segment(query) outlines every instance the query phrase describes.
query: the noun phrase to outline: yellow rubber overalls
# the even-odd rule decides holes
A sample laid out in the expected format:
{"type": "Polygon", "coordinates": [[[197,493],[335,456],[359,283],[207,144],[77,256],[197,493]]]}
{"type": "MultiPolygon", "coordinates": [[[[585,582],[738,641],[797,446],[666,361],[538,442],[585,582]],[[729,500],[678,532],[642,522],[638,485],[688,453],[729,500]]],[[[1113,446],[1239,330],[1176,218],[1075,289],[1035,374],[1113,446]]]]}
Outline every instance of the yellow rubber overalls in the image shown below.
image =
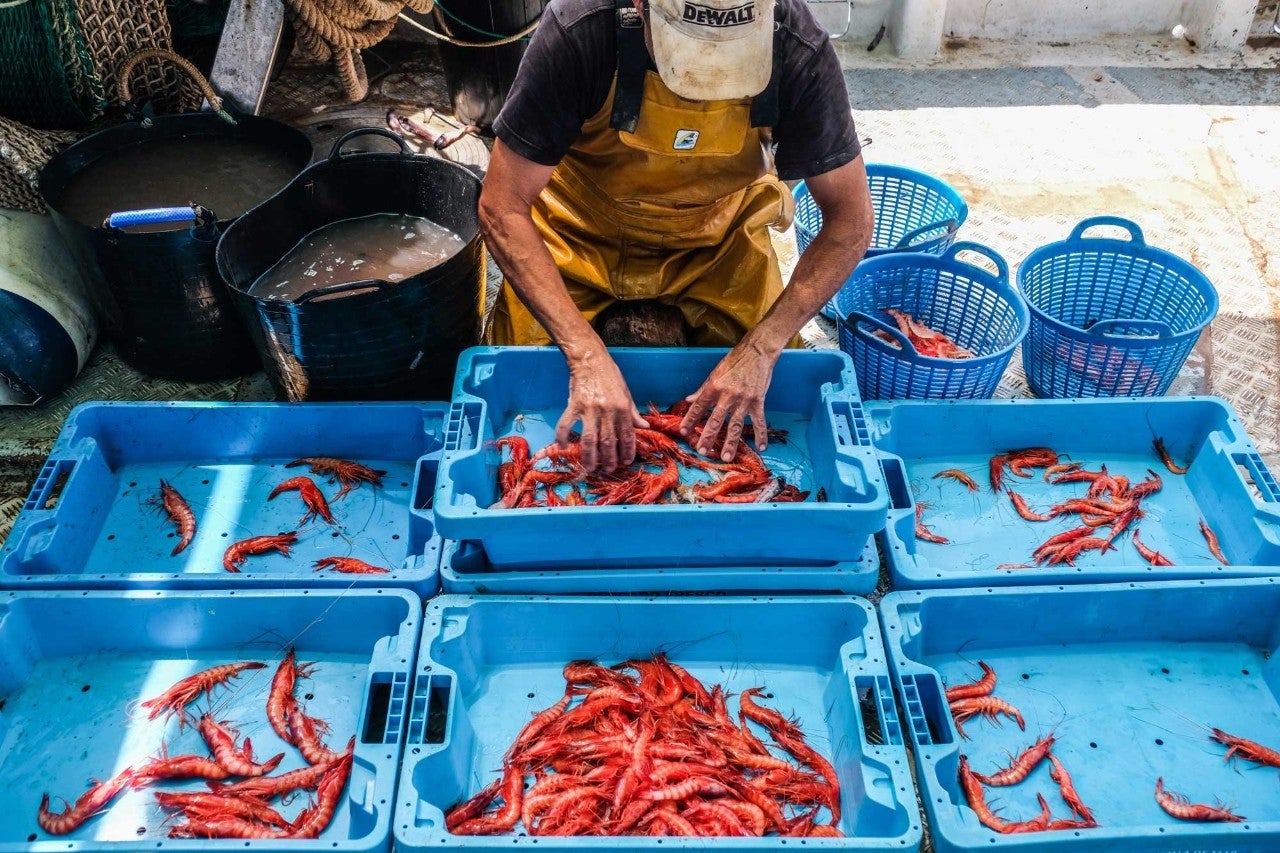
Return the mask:
{"type": "MultiPolygon", "coordinates": [[[[776,120],[777,74],[753,111],[753,99],[704,102],[687,101],[671,92],[648,66],[642,32],[628,0],[618,13],[619,69],[603,108],[584,124],[580,137],[559,164],[531,210],[533,218],[578,309],[589,322],[616,300],[653,299],[680,309],[690,330],[690,343],[701,346],[731,346],[760,321],[782,291],[782,278],[767,230],[789,227],[795,207],[784,185],[771,174],[771,157],[767,148],[769,128],[776,120]]],[[[490,329],[490,343],[501,345],[546,345],[552,341],[505,280],[490,329]]]]}

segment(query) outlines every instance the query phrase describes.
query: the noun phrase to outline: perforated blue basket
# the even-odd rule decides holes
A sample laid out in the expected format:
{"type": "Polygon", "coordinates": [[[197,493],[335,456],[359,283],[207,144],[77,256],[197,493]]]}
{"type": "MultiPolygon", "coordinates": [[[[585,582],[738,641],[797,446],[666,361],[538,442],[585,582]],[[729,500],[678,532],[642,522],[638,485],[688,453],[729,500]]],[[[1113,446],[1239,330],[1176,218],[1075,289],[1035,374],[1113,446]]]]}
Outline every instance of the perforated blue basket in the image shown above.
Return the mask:
{"type": "MultiPolygon", "coordinates": [[[[875,218],[873,238],[865,257],[870,258],[894,252],[922,252],[939,255],[953,243],[960,227],[967,218],[968,206],[958,192],[945,182],[931,175],[905,167],[882,164],[867,164],[866,169],[875,218]]],[[[796,206],[794,225],[798,251],[804,252],[822,227],[822,214],[805,183],[801,181],[792,191],[796,206]]],[[[823,308],[822,314],[835,321],[835,298],[823,308]]]]}
{"type": "Polygon", "coordinates": [[[991,398],[1017,346],[1028,332],[1029,318],[1026,305],[1009,283],[1008,266],[990,247],[962,241],[946,249],[940,257],[918,253],[892,253],[862,262],[835,298],[840,348],[852,358],[860,391],[868,400],[991,398]],[[884,311],[885,307],[903,311],[977,354],[971,359],[943,359],[919,354],[884,311]],[[997,273],[957,260],[958,254],[968,250],[992,260],[997,273]],[[887,333],[896,343],[882,340],[876,332],[887,333]]]}
{"type": "Polygon", "coordinates": [[[1024,366],[1031,389],[1040,397],[1153,396],[1165,394],[1206,326],[1218,312],[1218,294],[1208,279],[1188,262],[1168,252],[1147,245],[1139,226],[1127,219],[1103,216],[1081,220],[1066,240],[1041,247],[1028,256],[1018,272],[1018,285],[1031,313],[1030,331],[1023,349],[1024,366]],[[1112,225],[1128,230],[1129,239],[1084,238],[1084,232],[1097,225],[1112,225]]]}

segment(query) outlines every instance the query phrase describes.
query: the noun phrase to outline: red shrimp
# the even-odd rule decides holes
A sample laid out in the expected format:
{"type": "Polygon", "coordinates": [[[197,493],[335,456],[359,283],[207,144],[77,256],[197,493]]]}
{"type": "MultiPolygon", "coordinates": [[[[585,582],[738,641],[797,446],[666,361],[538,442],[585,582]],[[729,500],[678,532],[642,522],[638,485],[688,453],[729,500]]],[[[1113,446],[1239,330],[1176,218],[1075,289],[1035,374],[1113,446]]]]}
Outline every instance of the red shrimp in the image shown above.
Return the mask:
{"type": "Polygon", "coordinates": [[[957,685],[946,690],[945,697],[948,703],[962,699],[975,698],[991,694],[996,686],[997,678],[995,671],[983,661],[977,661],[978,665],[984,674],[978,681],[966,684],[957,685]]]}
{"type": "Polygon", "coordinates": [[[315,805],[302,811],[293,823],[288,837],[292,839],[317,839],[331,820],[341,800],[350,772],[353,760],[353,754],[348,752],[326,771],[319,783],[315,805]]]}
{"type": "Polygon", "coordinates": [[[289,829],[278,829],[267,824],[250,821],[237,817],[226,816],[212,819],[202,819],[190,818],[187,823],[173,826],[168,833],[170,838],[244,839],[253,840],[282,839],[291,837],[289,829]]]}
{"type": "Polygon", "coordinates": [[[300,520],[299,525],[304,525],[317,516],[333,526],[336,522],[321,490],[310,477],[302,476],[291,478],[281,483],[272,490],[268,496],[268,501],[287,491],[298,491],[301,498],[308,510],[300,520]]]}
{"type": "Polygon", "coordinates": [[[168,518],[175,524],[180,539],[171,552],[171,556],[176,556],[188,547],[196,532],[197,526],[196,518],[188,503],[180,493],[163,479],[161,479],[159,502],[168,518]]]}
{"type": "Polygon", "coordinates": [[[991,457],[989,464],[989,478],[992,492],[998,493],[1002,490],[1004,469],[1008,462],[1008,456],[1003,454],[991,457]]]}
{"type": "Polygon", "coordinates": [[[970,768],[966,756],[960,754],[959,759],[958,776],[962,791],[969,805],[982,825],[998,832],[1004,832],[1009,823],[995,815],[985,801],[985,794],[982,784],[970,768]]]}
{"type": "Polygon", "coordinates": [[[108,780],[97,782],[77,799],[74,804],[68,804],[60,814],[50,810],[50,795],[45,792],[40,803],[37,818],[37,822],[41,829],[52,835],[63,835],[73,832],[102,810],[123,790],[133,782],[135,775],[133,768],[127,768],[108,780]]]}
{"type": "Polygon", "coordinates": [[[297,664],[294,648],[290,647],[286,655],[279,665],[273,678],[266,708],[267,718],[273,729],[281,739],[291,744],[293,743],[287,724],[287,716],[290,709],[297,705],[293,693],[297,678],[308,678],[314,670],[315,663],[297,664]]]}
{"type": "Polygon", "coordinates": [[[980,697],[958,700],[948,704],[958,729],[963,736],[964,734],[960,724],[974,716],[986,716],[996,722],[999,714],[1004,714],[1015,720],[1021,729],[1025,731],[1025,722],[1017,708],[997,697],[991,696],[980,697]]]}
{"type": "Polygon", "coordinates": [[[1192,804],[1185,795],[1163,789],[1163,778],[1158,778],[1155,791],[1156,801],[1166,813],[1179,820],[1198,822],[1242,822],[1248,818],[1234,814],[1231,810],[1220,805],[1215,807],[1204,804],[1192,804]]]}
{"type": "Polygon", "coordinates": [[[924,511],[930,508],[928,504],[917,502],[915,512],[916,519],[915,528],[915,534],[916,538],[937,544],[950,544],[949,539],[934,533],[922,520],[924,511]]]}
{"type": "Polygon", "coordinates": [[[136,789],[161,780],[198,778],[209,780],[225,780],[232,775],[228,770],[214,760],[203,756],[185,755],[169,758],[163,747],[160,756],[139,769],[131,781],[131,787],[136,789]]]}
{"type": "Polygon", "coordinates": [[[185,706],[199,698],[202,694],[212,691],[214,687],[237,677],[241,672],[265,668],[267,664],[259,662],[244,662],[216,666],[187,677],[177,682],[161,694],[140,704],[141,708],[149,710],[148,720],[152,720],[163,714],[167,717],[172,714],[177,714],[180,722],[180,729],[185,726],[186,720],[185,706]]]}
{"type": "Polygon", "coordinates": [[[298,536],[295,531],[282,534],[257,536],[236,542],[229,546],[224,553],[222,565],[226,571],[236,573],[249,556],[261,555],[275,550],[288,558],[290,547],[297,542],[298,536]]]}
{"type": "Polygon", "coordinates": [[[189,818],[207,822],[222,816],[260,821],[282,829],[291,825],[277,812],[258,799],[249,797],[241,798],[201,792],[155,792],[155,799],[161,807],[183,810],[189,818]]]}
{"type": "Polygon", "coordinates": [[[1037,793],[1037,800],[1041,807],[1041,813],[1035,818],[1025,821],[1009,823],[1000,831],[1005,834],[1039,832],[1047,830],[1052,820],[1050,809],[1047,802],[1041,793],[1037,793]]]}
{"type": "MultiPolygon", "coordinates": [[[[1096,825],[1095,819],[1090,809],[1083,802],[1074,788],[1072,780],[1066,769],[1055,755],[1050,752],[1047,757],[1051,764],[1050,776],[1052,780],[1058,783],[1062,797],[1072,811],[1081,821],[1090,825],[1096,825]]],[[[1061,827],[1065,828],[1076,828],[1074,827],[1061,827]]]]}
{"type": "Polygon", "coordinates": [[[265,775],[275,769],[284,758],[283,752],[260,764],[254,762],[250,738],[245,738],[243,750],[236,749],[235,745],[236,731],[225,725],[216,721],[207,713],[200,718],[199,727],[201,734],[218,764],[234,775],[245,777],[253,777],[265,775]]]}
{"type": "Polygon", "coordinates": [[[1280,753],[1255,741],[1228,734],[1217,728],[1212,728],[1210,739],[1229,747],[1225,760],[1229,761],[1236,754],[1243,758],[1263,765],[1280,768],[1280,753]]]}
{"type": "MultiPolygon", "coordinates": [[[[380,487],[387,471],[375,469],[365,465],[347,460],[329,457],[304,457],[287,464],[285,468],[292,468],[301,465],[308,465],[312,473],[330,477],[337,480],[341,485],[341,489],[334,497],[334,501],[339,500],[361,483],[368,483],[375,487],[380,487]]],[[[526,443],[526,460],[528,455],[526,443]]]]}
{"type": "Polygon", "coordinates": [[[342,761],[354,752],[355,739],[354,735],[349,741],[345,752],[332,761],[309,766],[275,776],[266,776],[248,779],[233,783],[207,782],[209,788],[218,794],[232,797],[267,799],[289,793],[296,790],[310,790],[316,788],[322,778],[337,762],[342,761]]]}
{"type": "Polygon", "coordinates": [[[1140,554],[1147,562],[1153,566],[1174,566],[1173,562],[1159,552],[1152,549],[1140,541],[1139,536],[1139,529],[1135,529],[1133,533],[1133,544],[1140,554]]]}
{"type": "Polygon", "coordinates": [[[1208,545],[1210,552],[1222,565],[1227,566],[1231,565],[1223,553],[1221,549],[1217,535],[1202,518],[1199,523],[1200,530],[1204,537],[1208,545]]]}
{"type": "Polygon", "coordinates": [[[346,556],[330,556],[315,561],[315,571],[330,569],[343,573],[352,574],[385,574],[390,573],[390,569],[374,566],[357,558],[346,556]]]}
{"type": "Polygon", "coordinates": [[[1172,474],[1182,475],[1186,474],[1189,468],[1180,466],[1174,463],[1173,459],[1166,449],[1162,438],[1156,437],[1153,441],[1153,447],[1163,463],[1172,474]]]}
{"type": "Polygon", "coordinates": [[[330,762],[340,756],[328,748],[320,741],[320,734],[328,728],[323,722],[307,715],[295,704],[286,711],[286,724],[291,737],[288,741],[297,747],[307,762],[312,765],[330,762]]]}
{"type": "Polygon", "coordinates": [[[1036,513],[1030,509],[1025,500],[1021,495],[1009,488],[1008,493],[1012,503],[1019,516],[1026,520],[1036,522],[1040,522],[1049,521],[1059,514],[1051,510],[1048,514],[1042,514],[1036,513]]]}
{"type": "Polygon", "coordinates": [[[1016,784],[1024,780],[1044,758],[1048,756],[1055,740],[1054,736],[1050,734],[1040,739],[1033,745],[1022,752],[1009,766],[989,776],[975,774],[978,780],[991,787],[1002,787],[1016,784]]]}
{"type": "Polygon", "coordinates": [[[933,475],[932,479],[947,478],[952,479],[963,485],[970,491],[977,491],[979,487],[973,479],[963,471],[954,468],[944,470],[933,475]]]}

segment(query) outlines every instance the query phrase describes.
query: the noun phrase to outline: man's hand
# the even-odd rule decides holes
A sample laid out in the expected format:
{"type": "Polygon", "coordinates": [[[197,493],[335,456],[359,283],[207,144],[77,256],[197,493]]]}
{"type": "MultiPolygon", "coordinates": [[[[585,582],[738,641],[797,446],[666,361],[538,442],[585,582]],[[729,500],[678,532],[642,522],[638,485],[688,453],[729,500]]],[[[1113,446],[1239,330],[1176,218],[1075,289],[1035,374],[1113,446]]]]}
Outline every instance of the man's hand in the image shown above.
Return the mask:
{"type": "Polygon", "coordinates": [[[767,448],[767,425],[764,407],[764,400],[781,347],[763,347],[749,335],[721,361],[696,393],[687,398],[691,405],[681,425],[681,433],[690,437],[695,427],[705,416],[707,420],[696,446],[699,453],[708,456],[713,452],[721,432],[726,432],[720,459],[727,462],[735,458],[742,435],[746,416],[751,418],[757,451],[767,448]]]}
{"type": "Polygon", "coordinates": [[[635,429],[646,427],[648,423],[638,416],[636,407],[620,371],[604,350],[570,362],[570,391],[568,407],[557,424],[556,439],[561,446],[568,446],[570,432],[574,423],[581,420],[581,462],[586,469],[610,472],[621,466],[631,465],[635,457],[635,429]]]}

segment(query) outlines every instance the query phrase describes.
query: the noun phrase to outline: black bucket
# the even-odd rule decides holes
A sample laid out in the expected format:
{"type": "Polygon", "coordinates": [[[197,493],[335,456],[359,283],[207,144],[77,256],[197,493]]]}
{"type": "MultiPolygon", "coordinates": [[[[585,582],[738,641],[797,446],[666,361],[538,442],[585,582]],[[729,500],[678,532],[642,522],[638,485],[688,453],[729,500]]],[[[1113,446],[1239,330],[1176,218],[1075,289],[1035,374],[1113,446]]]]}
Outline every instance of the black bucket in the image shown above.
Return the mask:
{"type": "Polygon", "coordinates": [[[466,168],[442,159],[412,155],[400,138],[383,129],[357,129],[339,139],[328,158],[309,167],[277,195],[238,219],[219,240],[217,267],[246,316],[270,378],[287,400],[450,399],[458,354],[478,343],[485,270],[478,218],[480,180],[466,168]],[[293,301],[263,300],[247,292],[256,279],[279,261],[309,233],[330,223],[378,214],[422,216],[456,233],[465,247],[439,265],[398,282],[367,280],[318,288],[293,301]],[[400,143],[401,153],[340,153],[353,137],[370,134],[385,136],[400,143]]]}
{"type": "MultiPolygon", "coordinates": [[[[455,116],[464,123],[489,128],[496,118],[510,90],[527,47],[527,38],[496,46],[466,47],[441,41],[437,44],[447,87],[455,116]]],[[[542,15],[546,0],[490,0],[484,3],[450,3],[448,14],[438,5],[434,11],[436,25],[461,41],[482,43],[492,39],[494,34],[513,34],[522,31],[542,15]]]]}
{"type": "Polygon", "coordinates": [[[65,191],[76,176],[96,161],[133,147],[161,141],[200,139],[227,139],[277,150],[302,170],[311,159],[312,146],[304,134],[276,121],[250,116],[238,116],[234,125],[208,111],[157,117],[119,125],[84,138],[51,159],[41,171],[39,188],[58,228],[89,281],[93,301],[124,362],[147,375],[191,381],[202,381],[243,375],[259,368],[259,359],[248,332],[215,268],[215,250],[220,233],[234,218],[215,219],[219,212],[202,209],[197,198],[191,206],[150,212],[153,216],[113,219],[120,227],[86,225],[61,211],[65,191]],[[128,224],[157,224],[184,219],[193,226],[149,233],[122,231],[128,224]]]}

